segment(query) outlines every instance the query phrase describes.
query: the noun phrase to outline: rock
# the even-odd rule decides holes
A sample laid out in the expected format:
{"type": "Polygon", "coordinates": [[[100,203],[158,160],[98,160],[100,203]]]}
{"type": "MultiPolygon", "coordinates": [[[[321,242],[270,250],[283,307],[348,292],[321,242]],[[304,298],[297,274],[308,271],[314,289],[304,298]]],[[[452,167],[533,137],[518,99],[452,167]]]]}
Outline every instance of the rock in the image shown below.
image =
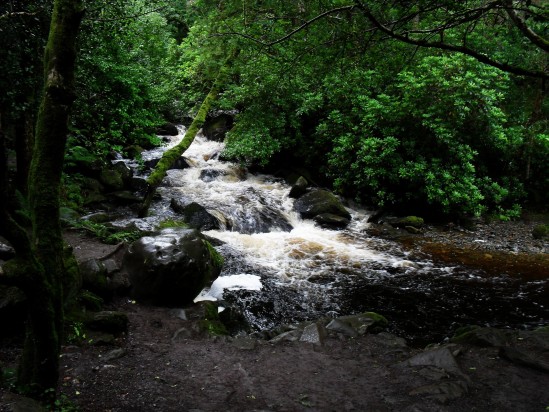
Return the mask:
{"type": "Polygon", "coordinates": [[[302,176],[300,176],[292,187],[290,191],[289,196],[291,198],[298,198],[305,194],[307,192],[307,188],[309,184],[307,180],[302,176]]]}
{"type": "Polygon", "coordinates": [[[236,337],[232,339],[231,344],[235,347],[241,350],[254,350],[257,346],[257,340],[247,336],[243,336],[245,337],[236,337]]]}
{"type": "Polygon", "coordinates": [[[485,347],[497,347],[506,345],[511,341],[513,332],[505,331],[500,329],[490,328],[482,328],[473,326],[458,329],[450,341],[454,343],[467,344],[485,347]]]}
{"type": "Polygon", "coordinates": [[[404,229],[408,232],[412,234],[419,234],[421,233],[421,229],[417,228],[413,226],[405,226],[404,229]]]}
{"type": "Polygon", "coordinates": [[[424,224],[424,220],[422,218],[414,216],[406,216],[408,217],[401,218],[394,220],[389,221],[390,225],[396,228],[405,228],[409,227],[413,228],[418,229],[422,228],[424,224]]]}
{"type": "Polygon", "coordinates": [[[294,204],[294,209],[299,212],[302,218],[313,218],[316,216],[327,213],[342,217],[347,219],[351,219],[351,215],[345,208],[338,198],[332,193],[326,190],[318,189],[309,192],[297,199],[294,204]]]}
{"type": "Polygon", "coordinates": [[[44,407],[36,400],[13,393],[6,391],[2,391],[2,395],[0,399],[0,406],[2,406],[2,411],[9,412],[45,412],[48,410],[44,407]]]}
{"type": "Polygon", "coordinates": [[[129,320],[126,314],[122,312],[112,311],[104,311],[91,314],[90,318],[85,321],[85,325],[90,329],[97,331],[106,332],[117,336],[128,331],[129,320]]]}
{"type": "Polygon", "coordinates": [[[207,230],[220,229],[220,222],[202,206],[195,202],[188,204],[184,204],[180,200],[172,199],[170,205],[174,211],[183,215],[185,221],[190,227],[203,231],[207,230]]]}
{"type": "Polygon", "coordinates": [[[358,332],[352,327],[347,323],[337,319],[334,319],[330,321],[326,327],[327,330],[342,334],[351,337],[355,337],[359,336],[358,332]]]}
{"type": "Polygon", "coordinates": [[[118,171],[111,168],[104,168],[100,173],[100,182],[104,185],[109,189],[114,190],[122,190],[124,187],[124,182],[122,176],[118,171]]]}
{"type": "Polygon", "coordinates": [[[133,176],[133,172],[124,161],[118,161],[114,163],[113,163],[111,167],[111,168],[119,174],[123,181],[125,185],[129,185],[130,181],[133,176]]]}
{"type": "Polygon", "coordinates": [[[171,123],[166,123],[163,125],[158,127],[156,131],[157,136],[158,135],[167,136],[177,136],[179,133],[177,126],[171,123]]]}
{"type": "Polygon", "coordinates": [[[224,141],[226,134],[232,127],[234,122],[233,117],[231,114],[224,112],[220,112],[210,117],[207,118],[202,128],[203,133],[206,138],[210,140],[219,141],[224,141]]]}
{"type": "Polygon", "coordinates": [[[196,229],[166,229],[154,236],[143,237],[132,244],[125,255],[123,267],[129,274],[133,297],[138,300],[162,306],[169,306],[180,307],[190,303],[206,285],[212,282],[220,273],[219,263],[204,238],[196,229]]]}
{"type": "Polygon", "coordinates": [[[326,330],[323,325],[318,323],[314,323],[304,327],[303,331],[299,340],[302,342],[307,342],[316,345],[322,346],[326,337],[326,330]]]}
{"type": "Polygon", "coordinates": [[[123,150],[127,157],[131,159],[135,159],[143,153],[145,149],[142,147],[138,145],[130,145],[123,150]]]}
{"type": "Polygon", "coordinates": [[[135,194],[134,192],[126,190],[122,190],[120,191],[116,191],[108,194],[109,197],[114,201],[120,204],[130,204],[141,203],[143,200],[141,196],[135,194]]]}
{"type": "Polygon", "coordinates": [[[325,213],[315,216],[313,220],[320,226],[324,228],[331,229],[342,229],[346,227],[350,222],[350,220],[344,217],[338,216],[334,214],[328,213],[325,213]]]}
{"type": "MultiPolygon", "coordinates": [[[[61,223],[65,224],[70,225],[76,222],[80,219],[80,216],[78,212],[70,208],[66,207],[61,207],[60,210],[60,219],[61,223]]],[[[2,246],[0,243],[0,260],[2,257],[2,246]]]]}
{"type": "Polygon", "coordinates": [[[457,376],[464,376],[464,375],[450,350],[445,347],[444,347],[426,351],[418,354],[404,362],[403,364],[411,366],[434,366],[444,370],[457,376]]]}
{"type": "Polygon", "coordinates": [[[223,170],[215,169],[202,169],[200,175],[200,179],[205,182],[207,183],[215,180],[220,176],[226,176],[227,172],[223,170]]]}
{"type": "MultiPolygon", "coordinates": [[[[549,373],[549,359],[544,359],[537,354],[527,352],[526,350],[506,346],[499,348],[499,356],[512,362],[518,365],[528,367],[545,372],[549,373]]],[[[549,358],[547,355],[546,358],[549,358]]]]}
{"type": "Polygon", "coordinates": [[[113,218],[109,213],[103,211],[99,211],[99,212],[92,213],[83,217],[82,216],[82,220],[91,221],[89,222],[98,223],[105,223],[110,221],[114,219],[113,218]]]}
{"type": "Polygon", "coordinates": [[[148,188],[148,184],[145,178],[143,177],[135,177],[134,175],[130,181],[129,185],[132,190],[140,191],[144,191],[148,188]]]}
{"type": "Polygon", "coordinates": [[[363,335],[369,331],[378,328],[378,329],[387,326],[388,322],[386,318],[380,315],[373,312],[366,312],[361,314],[345,316],[337,318],[338,321],[345,323],[354,329],[359,335],[363,335]]]}
{"type": "Polygon", "coordinates": [[[302,331],[297,329],[295,330],[287,331],[280,334],[269,340],[270,343],[277,343],[285,341],[292,342],[298,341],[302,335],[302,331]]]}
{"type": "Polygon", "coordinates": [[[545,225],[541,224],[534,227],[532,231],[532,235],[534,239],[540,239],[549,238],[549,225],[545,225]]]}
{"type": "Polygon", "coordinates": [[[14,257],[15,257],[15,250],[9,245],[0,241],[0,260],[8,260],[14,257]]]}
{"type": "Polygon", "coordinates": [[[103,298],[108,298],[112,297],[112,292],[109,290],[106,269],[101,261],[96,259],[90,259],[79,263],[79,270],[82,277],[83,284],[83,288],[90,291],[103,298]]]}
{"type": "Polygon", "coordinates": [[[171,165],[169,169],[172,170],[178,170],[185,169],[191,167],[189,160],[182,156],[181,156],[171,165]]]}
{"type": "Polygon", "coordinates": [[[105,362],[109,362],[113,360],[119,359],[127,354],[126,350],[122,348],[119,348],[111,350],[104,355],[102,356],[102,360],[105,362]]]}

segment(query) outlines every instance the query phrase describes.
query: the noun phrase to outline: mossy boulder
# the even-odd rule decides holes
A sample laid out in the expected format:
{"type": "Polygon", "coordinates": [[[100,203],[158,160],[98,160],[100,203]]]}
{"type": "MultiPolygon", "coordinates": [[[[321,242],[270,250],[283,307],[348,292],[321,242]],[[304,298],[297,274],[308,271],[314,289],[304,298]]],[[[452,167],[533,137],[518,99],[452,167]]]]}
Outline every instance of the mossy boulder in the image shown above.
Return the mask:
{"type": "MultiPolygon", "coordinates": [[[[394,220],[390,222],[391,226],[395,227],[396,228],[411,228],[420,229],[424,226],[424,222],[423,218],[415,216],[408,216],[394,220]]],[[[411,230],[408,231],[412,232],[411,230]]]]}
{"type": "Polygon", "coordinates": [[[534,227],[532,231],[532,235],[534,239],[542,239],[549,238],[549,225],[545,224],[546,225],[542,224],[534,227]]]}
{"type": "Polygon", "coordinates": [[[330,214],[351,220],[351,215],[345,208],[341,202],[334,194],[326,190],[318,189],[308,192],[295,201],[294,205],[294,209],[299,212],[302,218],[309,219],[315,218],[316,216],[324,214],[330,214]]]}

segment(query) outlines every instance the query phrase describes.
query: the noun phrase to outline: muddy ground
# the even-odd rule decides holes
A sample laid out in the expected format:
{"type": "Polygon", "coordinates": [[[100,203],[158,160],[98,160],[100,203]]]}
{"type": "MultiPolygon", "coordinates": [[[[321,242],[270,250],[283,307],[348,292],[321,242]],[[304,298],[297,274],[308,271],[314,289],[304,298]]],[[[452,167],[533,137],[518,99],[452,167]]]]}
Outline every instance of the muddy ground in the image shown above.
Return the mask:
{"type": "MultiPolygon", "coordinates": [[[[299,341],[274,343],[247,337],[208,337],[197,326],[201,308],[186,308],[183,320],[182,312],[164,308],[142,306],[122,297],[110,303],[106,309],[124,311],[129,317],[129,330],[108,345],[86,344],[88,336],[77,345],[64,345],[61,363],[60,392],[61,410],[100,411],[408,411],[549,411],[549,334],[531,335],[515,332],[500,341],[498,337],[476,344],[447,344],[426,349],[408,347],[403,340],[384,332],[351,338],[334,332],[320,344],[299,341]]],[[[535,241],[527,237],[536,221],[522,221],[504,225],[484,225],[474,232],[459,229],[432,230],[406,245],[428,252],[433,243],[448,245],[447,251],[436,258],[458,260],[471,254],[465,250],[478,250],[478,260],[491,263],[522,255],[531,261],[538,276],[547,276],[547,241],[535,241]]],[[[76,235],[72,240],[79,258],[109,254],[113,249],[85,236],[76,235]]],[[[5,341],[0,352],[4,366],[14,366],[18,356],[18,340],[5,341]]],[[[16,395],[2,389],[0,411],[33,410],[16,408],[22,405],[16,395]]]]}

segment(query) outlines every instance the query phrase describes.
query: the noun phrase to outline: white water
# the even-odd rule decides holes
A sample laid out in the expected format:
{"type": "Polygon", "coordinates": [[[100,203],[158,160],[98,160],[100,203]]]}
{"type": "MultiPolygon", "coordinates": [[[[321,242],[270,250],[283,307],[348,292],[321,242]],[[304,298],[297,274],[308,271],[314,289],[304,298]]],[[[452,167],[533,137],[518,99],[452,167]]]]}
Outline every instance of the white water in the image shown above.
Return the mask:
{"type": "MultiPolygon", "coordinates": [[[[153,202],[150,218],[118,221],[122,226],[131,223],[144,230],[154,229],[162,220],[178,217],[169,205],[172,198],[184,204],[195,202],[203,206],[221,222],[221,229],[203,232],[225,243],[216,249],[225,257],[225,264],[219,279],[196,299],[227,300],[224,290],[249,289],[236,297],[236,302],[243,307],[247,320],[258,328],[267,329],[282,323],[323,316],[335,316],[359,310],[379,311],[401,324],[413,336],[425,334],[427,328],[437,328],[442,336],[460,322],[506,324],[510,312],[518,312],[513,307],[524,306],[529,313],[528,320],[533,324],[544,324],[535,310],[528,308],[528,302],[546,299],[545,285],[523,284],[528,296],[517,296],[518,286],[504,276],[495,278],[464,268],[438,266],[425,259],[410,255],[394,243],[371,237],[366,234],[368,212],[357,208],[347,208],[352,216],[351,224],[345,230],[337,231],[322,229],[309,220],[302,220],[293,209],[293,200],[288,197],[290,187],[281,179],[264,175],[253,175],[237,165],[219,160],[218,156],[224,147],[222,143],[209,141],[199,134],[184,155],[191,168],[170,171],[158,191],[163,199],[153,202]]],[[[142,153],[144,160],[159,158],[166,147],[142,153]]],[[[179,135],[170,140],[167,147],[175,145],[183,137],[184,127],[179,135]]],[[[523,320],[522,314],[514,322],[523,320]]],[[[234,298],[230,291],[227,298],[234,298]]]]}
{"type": "MultiPolygon", "coordinates": [[[[322,229],[311,220],[302,220],[293,209],[294,200],[288,197],[291,187],[282,180],[267,175],[254,175],[235,164],[218,160],[218,155],[223,149],[223,143],[206,140],[200,133],[184,155],[191,168],[169,171],[162,187],[158,189],[164,200],[153,204],[152,214],[158,216],[174,216],[168,204],[171,198],[182,199],[184,203],[196,202],[203,206],[221,222],[221,229],[203,232],[207,235],[226,242],[231,251],[244,257],[248,265],[260,273],[246,273],[234,272],[234,268],[225,270],[222,276],[235,275],[269,275],[274,282],[300,288],[328,288],[343,277],[348,276],[349,268],[357,273],[374,263],[378,266],[416,270],[421,267],[430,267],[430,262],[411,262],[402,251],[384,251],[388,245],[382,241],[368,238],[364,231],[368,226],[367,211],[348,209],[352,216],[352,224],[344,231],[322,229]]],[[[171,147],[181,139],[181,134],[173,139],[167,147],[171,147]]],[[[153,153],[145,153],[144,158],[160,155],[158,149],[153,153]]],[[[384,276],[384,270],[377,270],[369,275],[384,276]]],[[[154,216],[150,221],[155,222],[154,216]]]]}

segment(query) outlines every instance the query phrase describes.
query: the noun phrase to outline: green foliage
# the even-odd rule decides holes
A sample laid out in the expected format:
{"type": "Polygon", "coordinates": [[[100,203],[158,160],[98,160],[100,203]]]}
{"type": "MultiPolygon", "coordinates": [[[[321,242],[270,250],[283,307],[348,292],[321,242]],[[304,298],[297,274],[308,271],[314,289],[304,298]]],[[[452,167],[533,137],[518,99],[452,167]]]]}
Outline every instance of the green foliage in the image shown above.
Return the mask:
{"type": "Polygon", "coordinates": [[[210,242],[209,242],[205,240],[203,241],[207,248],[209,252],[211,258],[215,267],[220,270],[222,269],[224,263],[224,259],[222,255],[212,246],[210,242]]]}
{"type": "Polygon", "coordinates": [[[128,231],[124,230],[120,231],[115,228],[99,223],[95,223],[88,220],[80,220],[73,223],[73,228],[86,230],[105,243],[110,244],[116,244],[122,242],[130,243],[138,239],[143,236],[143,233],[137,230],[128,231]]]}
{"type": "Polygon", "coordinates": [[[156,227],[159,231],[160,230],[168,228],[188,228],[188,224],[185,221],[176,219],[165,219],[160,222],[156,227]]]}
{"type": "MultiPolygon", "coordinates": [[[[173,96],[169,95],[163,80],[166,76],[164,69],[171,43],[170,30],[165,18],[157,12],[144,12],[153,9],[152,4],[143,0],[133,0],[122,5],[115,2],[101,1],[92,8],[83,24],[81,39],[82,43],[78,63],[78,75],[79,81],[72,126],[72,133],[79,145],[83,145],[99,154],[103,154],[111,150],[132,144],[147,146],[159,144],[158,140],[154,134],[155,127],[162,123],[160,109],[168,105],[173,96]],[[130,18],[126,16],[139,16],[130,18]]],[[[176,84],[171,83],[173,89],[176,84]]]]}

